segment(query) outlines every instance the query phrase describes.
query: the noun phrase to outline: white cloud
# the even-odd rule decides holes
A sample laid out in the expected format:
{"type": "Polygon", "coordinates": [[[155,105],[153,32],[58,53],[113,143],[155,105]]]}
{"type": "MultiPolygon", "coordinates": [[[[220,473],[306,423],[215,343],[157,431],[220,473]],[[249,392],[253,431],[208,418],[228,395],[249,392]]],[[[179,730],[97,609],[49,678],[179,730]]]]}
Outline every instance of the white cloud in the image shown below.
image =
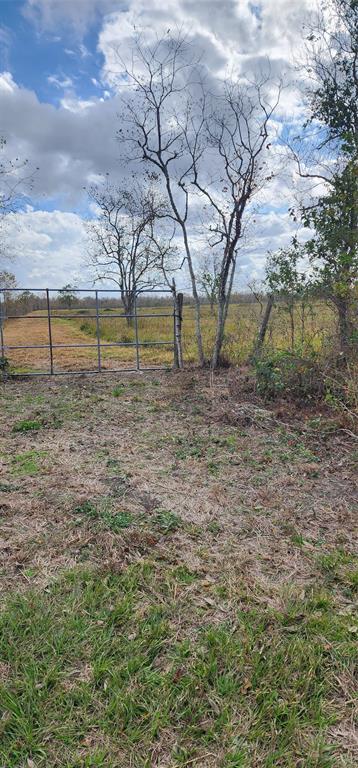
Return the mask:
{"type": "Polygon", "coordinates": [[[6,71],[0,73],[0,92],[11,94],[18,88],[15,82],[11,73],[6,71]]]}
{"type": "Polygon", "coordinates": [[[14,250],[15,259],[11,266],[11,270],[15,273],[20,287],[61,286],[69,282],[84,285],[90,285],[90,277],[84,265],[84,258],[86,249],[85,228],[83,220],[75,213],[56,211],[51,212],[43,211],[35,211],[31,209],[23,213],[7,216],[7,235],[10,242],[16,243],[14,250]]]}
{"type": "Polygon", "coordinates": [[[65,26],[72,33],[74,37],[82,38],[90,26],[104,15],[116,9],[117,11],[122,5],[121,0],[69,0],[65,2],[64,0],[27,0],[27,4],[22,12],[37,25],[39,29],[45,31],[58,31],[59,26],[65,26]]]}
{"type": "MultiPolygon", "coordinates": [[[[107,172],[117,180],[124,179],[129,169],[128,162],[119,163],[121,148],[115,136],[123,110],[121,95],[124,81],[118,56],[130,56],[133,38],[133,25],[144,30],[148,40],[178,27],[186,32],[210,73],[224,75],[235,69],[251,77],[270,70],[273,77],[287,76],[287,84],[280,103],[275,130],[280,133],[283,120],[300,121],[302,114],[299,92],[289,71],[300,44],[300,28],[307,12],[311,7],[311,0],[304,0],[294,6],[291,0],[263,0],[254,5],[247,0],[187,0],[135,0],[27,0],[26,13],[35,23],[38,31],[61,33],[66,27],[66,53],[71,60],[87,58],[90,53],[83,43],[84,34],[95,23],[99,24],[98,49],[104,60],[103,70],[91,74],[92,86],[106,89],[96,97],[76,96],[72,78],[57,74],[49,75],[49,83],[65,91],[58,107],[40,101],[34,92],[18,86],[9,71],[0,74],[1,131],[7,138],[7,148],[17,156],[29,159],[40,171],[35,175],[34,198],[39,202],[42,197],[55,199],[57,207],[77,209],[85,204],[83,188],[107,172]]],[[[83,236],[83,222],[78,213],[29,211],[12,219],[19,251],[23,253],[16,266],[21,277],[57,285],[77,281],[73,275],[82,269],[79,255],[83,236]]],[[[262,274],[266,251],[288,243],[295,227],[283,208],[288,191],[292,195],[293,171],[287,167],[285,178],[275,179],[261,200],[271,210],[260,217],[255,239],[245,253],[238,281],[262,274]]]]}
{"type": "Polygon", "coordinates": [[[70,77],[66,76],[60,77],[55,75],[51,75],[47,77],[47,81],[51,84],[55,85],[57,88],[61,89],[65,89],[72,88],[73,86],[73,81],[70,77]]]}

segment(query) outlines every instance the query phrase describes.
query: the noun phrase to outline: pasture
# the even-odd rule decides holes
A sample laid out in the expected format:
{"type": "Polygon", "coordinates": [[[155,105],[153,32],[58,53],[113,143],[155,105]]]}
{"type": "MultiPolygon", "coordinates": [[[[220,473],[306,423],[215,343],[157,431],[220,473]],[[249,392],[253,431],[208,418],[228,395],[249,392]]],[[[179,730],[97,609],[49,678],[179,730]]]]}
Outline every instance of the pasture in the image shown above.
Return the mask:
{"type": "MultiPolygon", "coordinates": [[[[276,306],[273,310],[267,333],[266,348],[272,350],[289,349],[293,347],[303,353],[314,351],[319,353],[331,344],[335,326],[333,312],[325,302],[316,301],[303,307],[298,303],[294,310],[294,336],[293,340],[288,311],[283,304],[276,306]]],[[[95,368],[97,359],[96,338],[96,319],[87,315],[93,315],[93,309],[80,309],[76,318],[72,318],[73,309],[53,309],[51,322],[53,344],[86,344],[86,348],[72,348],[54,350],[54,365],[56,370],[87,370],[95,368]]],[[[145,345],[139,350],[143,367],[158,366],[171,366],[173,362],[173,329],[172,304],[138,307],[138,337],[145,345]],[[154,346],[157,341],[166,342],[161,346],[154,346]],[[162,317],[166,312],[170,316],[162,317]]],[[[253,349],[264,306],[255,302],[239,304],[233,303],[229,308],[222,358],[230,365],[239,365],[247,361],[253,349]]],[[[48,325],[45,311],[31,311],[27,317],[5,321],[4,330],[5,345],[15,346],[48,344],[48,325]]],[[[110,310],[102,307],[99,326],[101,342],[113,344],[122,343],[135,343],[135,324],[128,325],[126,319],[112,316],[118,313],[118,309],[110,310]]],[[[49,352],[44,349],[9,350],[6,354],[13,372],[47,371],[49,363],[49,352]]],[[[197,363],[197,355],[193,306],[186,304],[183,311],[182,338],[184,363],[191,364],[197,363]]],[[[135,367],[135,348],[114,346],[102,348],[102,363],[105,370],[121,367],[135,367]]],[[[201,310],[204,348],[206,356],[210,357],[214,339],[216,318],[207,305],[203,305],[201,310]]]]}
{"type": "MultiPolygon", "coordinates": [[[[325,406],[296,408],[281,401],[269,407],[260,401],[247,379],[231,369],[211,378],[207,372],[189,371],[10,381],[1,386],[1,508],[0,723],[0,764],[10,768],[298,768],[351,768],[357,764],[356,706],[357,622],[356,604],[358,580],[356,482],[357,454],[351,439],[325,406]]],[[[61,332],[83,333],[66,321],[58,321],[61,332]]]]}

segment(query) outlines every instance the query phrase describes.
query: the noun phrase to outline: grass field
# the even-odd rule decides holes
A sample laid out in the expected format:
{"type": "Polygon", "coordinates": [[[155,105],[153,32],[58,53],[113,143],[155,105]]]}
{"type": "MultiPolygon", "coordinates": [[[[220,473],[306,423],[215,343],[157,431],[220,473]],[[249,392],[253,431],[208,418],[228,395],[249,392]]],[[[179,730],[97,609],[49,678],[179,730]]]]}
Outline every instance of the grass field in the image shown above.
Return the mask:
{"type": "Polygon", "coordinates": [[[9,768],[343,768],[354,768],[358,759],[356,670],[358,658],[357,590],[358,586],[356,479],[357,451],[349,434],[337,428],[327,408],[297,410],[281,402],[269,410],[233,371],[219,373],[210,386],[209,373],[191,372],[11,381],[1,388],[0,523],[1,560],[0,667],[0,764],[9,768]]]}
{"type": "MultiPolygon", "coordinates": [[[[97,361],[96,338],[96,320],[87,316],[86,310],[82,310],[81,318],[52,319],[52,334],[54,344],[93,344],[93,348],[55,350],[54,357],[55,368],[72,370],[94,368],[97,361]]],[[[145,315],[138,318],[138,338],[146,344],[139,349],[142,366],[172,365],[173,359],[173,329],[172,306],[155,308],[147,307],[139,308],[139,313],[145,315]],[[168,312],[170,317],[145,317],[151,313],[161,315],[168,312]],[[162,346],[151,346],[156,341],[168,342],[162,346]]],[[[230,363],[236,365],[245,362],[252,351],[260,321],[260,308],[258,304],[232,304],[229,310],[222,356],[230,363]]],[[[306,310],[303,326],[301,309],[297,306],[295,316],[295,349],[319,351],[330,343],[334,332],[334,320],[333,313],[326,304],[317,302],[306,310]]],[[[5,323],[5,345],[48,344],[48,325],[43,312],[32,313],[32,318],[10,320],[5,323]]],[[[112,317],[113,313],[102,310],[100,325],[101,341],[107,343],[130,343],[135,341],[135,325],[129,326],[124,318],[112,317]]],[[[273,311],[266,342],[268,347],[274,349],[286,349],[291,347],[291,334],[288,314],[283,305],[273,311]]],[[[49,354],[47,350],[9,350],[8,357],[13,368],[20,371],[49,369],[49,354]]],[[[183,316],[183,353],[185,362],[191,364],[197,361],[193,307],[185,305],[183,316]]],[[[135,351],[133,347],[108,347],[101,350],[103,367],[107,369],[126,366],[135,367],[135,351]]],[[[209,306],[202,306],[202,324],[205,355],[210,358],[215,336],[215,316],[210,315],[209,306]]],[[[71,314],[70,310],[58,310],[61,315],[71,314]]]]}
{"type": "MultiPolygon", "coordinates": [[[[250,304],[238,305],[232,304],[229,309],[223,353],[232,364],[239,364],[246,360],[252,351],[260,321],[260,308],[258,304],[250,304]]],[[[319,350],[327,337],[333,333],[334,321],[332,313],[326,304],[317,302],[310,309],[306,309],[305,325],[302,329],[301,313],[298,306],[295,315],[295,345],[319,350]]],[[[147,318],[143,317],[138,320],[138,333],[141,341],[150,342],[159,339],[170,341],[173,337],[173,318],[147,318]]],[[[273,311],[267,337],[267,344],[274,348],[289,348],[291,343],[288,314],[282,305],[273,311]]],[[[126,341],[135,341],[135,329],[128,326],[124,319],[111,319],[109,311],[101,322],[101,337],[108,342],[119,340],[126,341]]],[[[186,362],[195,363],[197,359],[193,306],[185,306],[183,316],[183,351],[186,362]]],[[[215,335],[216,316],[210,313],[209,307],[204,305],[202,311],[203,338],[205,354],[210,357],[215,335]]],[[[93,337],[96,337],[96,320],[86,318],[73,321],[76,327],[93,337]]],[[[146,308],[142,310],[143,314],[152,312],[163,313],[163,307],[156,309],[146,308]]],[[[165,363],[169,358],[165,350],[161,350],[160,357],[165,363]]],[[[153,350],[145,350],[143,355],[153,356],[153,350]]]]}

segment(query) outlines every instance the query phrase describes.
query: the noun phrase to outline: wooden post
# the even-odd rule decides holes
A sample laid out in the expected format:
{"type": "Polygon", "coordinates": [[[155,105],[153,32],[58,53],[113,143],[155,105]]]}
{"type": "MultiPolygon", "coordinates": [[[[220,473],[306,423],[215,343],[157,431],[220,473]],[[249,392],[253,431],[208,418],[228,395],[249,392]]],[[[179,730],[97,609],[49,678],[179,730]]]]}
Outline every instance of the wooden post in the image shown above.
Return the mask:
{"type": "Polygon", "coordinates": [[[174,280],[173,283],[174,307],[174,368],[183,369],[182,346],[182,322],[183,300],[183,294],[181,293],[176,294],[174,280]]]}
{"type": "Polygon", "coordinates": [[[274,303],[274,294],[269,294],[267,298],[267,302],[261,323],[256,342],[253,354],[253,358],[260,354],[265,338],[268,325],[271,313],[274,303]]]}

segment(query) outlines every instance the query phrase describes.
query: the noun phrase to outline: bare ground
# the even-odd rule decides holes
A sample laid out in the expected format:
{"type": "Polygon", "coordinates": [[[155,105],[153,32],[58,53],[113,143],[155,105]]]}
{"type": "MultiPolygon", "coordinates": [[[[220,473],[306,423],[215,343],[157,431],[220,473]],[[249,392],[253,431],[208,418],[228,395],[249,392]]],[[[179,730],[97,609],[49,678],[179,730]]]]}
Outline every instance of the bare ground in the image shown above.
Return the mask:
{"type": "Polygon", "coordinates": [[[3,578],[5,584],[17,574],[20,584],[26,569],[36,569],[35,580],[44,581],[60,568],[67,567],[81,559],[84,546],[93,558],[114,558],[119,563],[151,547],[165,547],[165,555],[215,575],[224,565],[263,583],[265,589],[274,590],[279,582],[309,580],[313,566],[310,552],[317,548],[353,547],[357,543],[356,482],[353,438],[318,414],[285,413],[281,406],[270,412],[266,406],[238,399],[234,375],[220,375],[210,387],[209,374],[189,373],[162,375],[161,379],[145,376],[123,378],[123,392],[117,397],[111,395],[119,377],[9,382],[3,386],[1,416],[3,436],[1,451],[2,477],[12,490],[1,493],[2,517],[3,578]],[[74,509],[86,500],[111,500],[115,507],[141,518],[141,524],[118,535],[106,531],[98,538],[83,526],[75,525],[74,509]],[[180,516],[186,525],[171,538],[149,536],[144,522],[154,509],[166,509],[180,516]],[[40,451],[34,475],[18,466],[16,456],[40,451]],[[20,419],[42,419],[42,429],[17,433],[12,430],[20,419]],[[201,532],[212,528],[214,532],[202,537],[201,532]]]}

